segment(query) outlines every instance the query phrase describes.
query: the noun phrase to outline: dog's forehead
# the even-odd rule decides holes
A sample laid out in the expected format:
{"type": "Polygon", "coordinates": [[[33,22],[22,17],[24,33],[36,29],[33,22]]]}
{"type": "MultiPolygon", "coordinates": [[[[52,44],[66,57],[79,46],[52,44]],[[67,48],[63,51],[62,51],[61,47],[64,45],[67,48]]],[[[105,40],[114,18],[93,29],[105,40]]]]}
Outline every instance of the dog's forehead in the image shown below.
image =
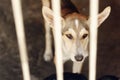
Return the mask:
{"type": "Polygon", "coordinates": [[[72,16],[72,15],[68,17],[68,19],[67,17],[65,21],[66,23],[65,27],[66,25],[65,29],[66,28],[67,31],[69,28],[73,28],[71,29],[75,30],[75,32],[81,32],[79,31],[83,29],[83,28],[87,30],[88,28],[87,20],[84,18],[77,15],[78,16],[72,16]]]}

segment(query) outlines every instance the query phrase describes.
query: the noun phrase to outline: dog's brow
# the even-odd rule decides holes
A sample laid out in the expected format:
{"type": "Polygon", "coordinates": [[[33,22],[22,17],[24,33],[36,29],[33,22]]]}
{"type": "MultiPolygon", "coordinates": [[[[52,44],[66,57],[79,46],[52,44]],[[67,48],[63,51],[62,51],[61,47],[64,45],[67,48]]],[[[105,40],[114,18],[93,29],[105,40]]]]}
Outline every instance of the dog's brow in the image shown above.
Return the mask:
{"type": "Polygon", "coordinates": [[[87,30],[84,28],[83,27],[79,33],[81,35],[85,34],[84,33],[88,34],[87,30]]]}

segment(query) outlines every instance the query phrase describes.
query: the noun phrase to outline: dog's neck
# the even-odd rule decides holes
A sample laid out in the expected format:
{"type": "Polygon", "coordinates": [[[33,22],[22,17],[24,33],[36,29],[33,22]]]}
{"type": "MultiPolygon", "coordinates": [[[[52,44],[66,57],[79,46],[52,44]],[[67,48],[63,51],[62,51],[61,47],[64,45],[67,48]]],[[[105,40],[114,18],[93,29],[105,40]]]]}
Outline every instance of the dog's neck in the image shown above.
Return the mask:
{"type": "Polygon", "coordinates": [[[79,12],[72,2],[69,0],[62,0],[61,3],[61,9],[62,17],[64,17],[69,14],[74,13],[79,13],[79,12]]]}
{"type": "MultiPolygon", "coordinates": [[[[79,12],[73,3],[69,0],[61,0],[61,13],[62,17],[64,17],[69,14],[74,13],[79,13],[79,12]]],[[[51,2],[49,7],[52,8],[52,5],[51,2]]],[[[52,0],[50,0],[50,1],[51,1],[52,0]]]]}

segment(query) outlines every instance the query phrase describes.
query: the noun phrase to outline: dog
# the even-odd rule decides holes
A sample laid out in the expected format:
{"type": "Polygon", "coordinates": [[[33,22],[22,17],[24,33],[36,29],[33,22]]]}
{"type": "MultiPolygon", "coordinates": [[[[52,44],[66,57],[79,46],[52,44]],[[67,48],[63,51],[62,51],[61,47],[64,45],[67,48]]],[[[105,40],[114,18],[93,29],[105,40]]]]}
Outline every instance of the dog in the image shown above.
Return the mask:
{"type": "MultiPolygon", "coordinates": [[[[61,0],[61,13],[62,29],[62,47],[63,63],[64,63],[69,60],[72,60],[73,62],[73,73],[80,73],[82,68],[83,63],[86,58],[89,54],[88,53],[89,37],[89,18],[84,15],[80,13],[79,12],[72,2],[69,0],[61,0]]],[[[42,12],[43,17],[45,21],[46,35],[46,47],[44,57],[45,61],[50,61],[53,57],[51,44],[52,44],[50,32],[50,29],[51,27],[54,35],[53,16],[54,18],[53,12],[51,8],[50,0],[43,0],[42,3],[43,3],[42,12]]],[[[98,27],[107,19],[111,11],[111,7],[109,6],[102,11],[102,12],[98,14],[98,27]]]]}

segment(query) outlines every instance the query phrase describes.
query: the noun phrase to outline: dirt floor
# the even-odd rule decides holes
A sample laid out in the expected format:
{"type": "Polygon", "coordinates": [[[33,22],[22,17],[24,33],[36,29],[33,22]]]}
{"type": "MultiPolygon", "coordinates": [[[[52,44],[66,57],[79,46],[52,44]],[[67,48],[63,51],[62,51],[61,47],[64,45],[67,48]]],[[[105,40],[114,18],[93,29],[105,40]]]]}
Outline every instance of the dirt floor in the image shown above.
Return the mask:
{"type": "MultiPolygon", "coordinates": [[[[51,62],[46,62],[43,60],[43,56],[45,44],[45,36],[44,38],[45,33],[43,21],[43,18],[41,12],[41,1],[39,0],[22,0],[23,11],[25,27],[26,35],[26,39],[28,52],[29,58],[29,63],[30,67],[31,75],[32,80],[42,80],[46,77],[54,73],[55,73],[55,67],[53,63],[51,62]]],[[[100,0],[100,11],[102,11],[106,6],[110,6],[112,7],[112,11],[108,19],[103,23],[99,29],[98,44],[98,51],[97,70],[97,78],[101,76],[110,74],[113,75],[120,77],[120,1],[118,0],[100,0]]],[[[14,24],[12,11],[11,4],[10,0],[0,0],[0,80],[23,80],[22,75],[20,60],[19,54],[17,41],[15,29],[15,25],[14,24]]],[[[88,0],[72,0],[80,11],[85,14],[88,15],[89,9],[89,4],[88,0]]],[[[88,76],[88,58],[85,62],[82,72],[82,74],[88,76]]],[[[71,62],[67,62],[65,66],[65,71],[67,72],[71,72],[71,62]]]]}

